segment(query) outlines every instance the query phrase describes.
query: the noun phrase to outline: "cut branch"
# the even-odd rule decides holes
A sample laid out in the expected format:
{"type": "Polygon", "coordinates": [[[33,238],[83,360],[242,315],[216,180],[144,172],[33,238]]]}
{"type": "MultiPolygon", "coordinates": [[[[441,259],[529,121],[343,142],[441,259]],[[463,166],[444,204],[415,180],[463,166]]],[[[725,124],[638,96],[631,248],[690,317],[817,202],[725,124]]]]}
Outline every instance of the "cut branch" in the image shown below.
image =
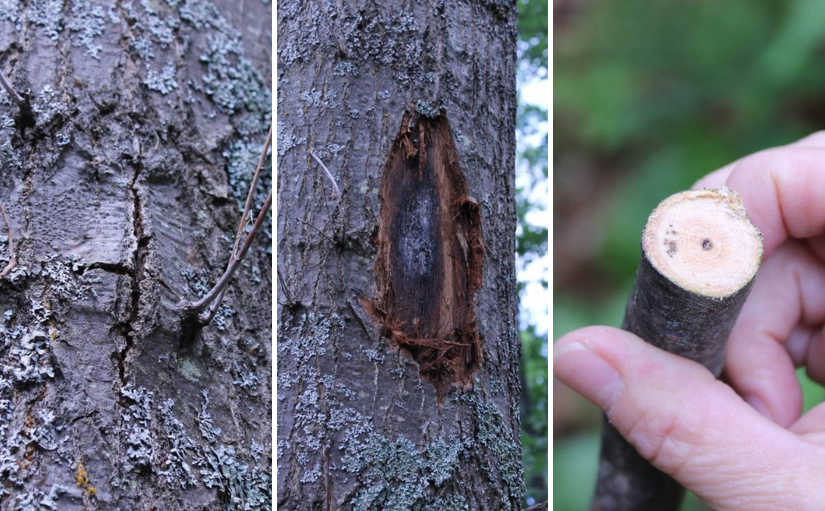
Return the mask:
{"type": "Polygon", "coordinates": [[[9,262],[0,273],[0,280],[6,277],[16,264],[16,258],[14,248],[12,230],[7,216],[1,202],[0,203],[0,213],[2,216],[6,227],[8,240],[9,262]]]}
{"type": "MultiPolygon", "coordinates": [[[[643,233],[641,262],[627,305],[623,329],[635,334],[654,346],[699,362],[718,377],[722,371],[726,342],[753,283],[762,255],[762,235],[746,216],[742,202],[736,193],[725,189],[682,192],[666,199],[652,213],[643,233]]],[[[685,490],[674,480],[654,467],[629,444],[609,422],[605,416],[603,423],[602,448],[593,510],[678,510],[685,490]]]]}

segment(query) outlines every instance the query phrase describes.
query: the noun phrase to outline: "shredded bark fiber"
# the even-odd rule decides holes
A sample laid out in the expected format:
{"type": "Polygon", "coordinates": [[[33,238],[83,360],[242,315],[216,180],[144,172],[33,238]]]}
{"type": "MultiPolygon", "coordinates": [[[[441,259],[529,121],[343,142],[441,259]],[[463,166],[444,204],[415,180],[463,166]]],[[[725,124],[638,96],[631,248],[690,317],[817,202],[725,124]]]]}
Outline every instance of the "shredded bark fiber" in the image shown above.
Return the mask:
{"type": "Polygon", "coordinates": [[[451,387],[470,389],[474,374],[480,369],[482,361],[482,343],[477,329],[474,298],[482,282],[483,247],[481,214],[477,202],[470,197],[465,177],[459,165],[451,127],[444,112],[433,118],[421,117],[414,119],[412,113],[407,112],[386,161],[379,194],[381,201],[377,242],[378,251],[375,272],[377,291],[369,307],[374,319],[382,325],[382,334],[393,347],[408,352],[419,366],[420,377],[435,387],[439,407],[451,387]]]}

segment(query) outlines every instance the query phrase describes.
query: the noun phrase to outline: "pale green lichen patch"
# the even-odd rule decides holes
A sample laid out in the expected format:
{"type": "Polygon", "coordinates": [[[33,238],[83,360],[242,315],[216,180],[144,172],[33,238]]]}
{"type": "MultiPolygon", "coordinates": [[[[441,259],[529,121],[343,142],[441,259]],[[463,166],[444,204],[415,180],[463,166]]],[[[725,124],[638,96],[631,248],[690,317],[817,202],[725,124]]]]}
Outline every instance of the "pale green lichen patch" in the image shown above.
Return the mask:
{"type": "Polygon", "coordinates": [[[249,511],[271,507],[271,475],[256,467],[250,469],[248,465],[238,461],[234,447],[222,445],[216,449],[203,450],[200,457],[196,461],[196,465],[202,467],[200,471],[204,485],[209,488],[216,488],[227,497],[230,503],[228,509],[250,510],[249,511]]]}
{"type": "Polygon", "coordinates": [[[20,510],[32,510],[36,509],[41,510],[43,509],[55,511],[60,509],[57,502],[60,493],[72,493],[68,488],[60,485],[52,485],[48,495],[37,489],[29,491],[24,491],[16,494],[11,500],[9,509],[20,510]]]}
{"type": "Polygon", "coordinates": [[[22,22],[19,14],[19,10],[21,2],[18,0],[0,0],[0,20],[11,22],[14,26],[15,30],[20,31],[22,27],[22,22]]]}
{"type": "Polygon", "coordinates": [[[152,69],[148,69],[146,78],[143,83],[151,90],[159,92],[163,95],[166,95],[172,92],[178,88],[178,84],[175,78],[176,72],[174,64],[168,64],[158,73],[152,69]]]}
{"type": "Polygon", "coordinates": [[[201,409],[196,416],[196,420],[200,431],[203,437],[208,443],[213,444],[221,437],[221,430],[216,428],[213,420],[208,410],[209,400],[209,394],[207,390],[203,390],[202,395],[204,400],[202,404],[201,409]]]}
{"type": "MultiPolygon", "coordinates": [[[[158,430],[160,435],[152,433],[159,428],[155,422],[152,403],[154,394],[142,387],[138,388],[127,386],[120,391],[127,404],[123,417],[125,424],[127,453],[130,463],[130,470],[140,467],[152,468],[171,487],[178,486],[183,489],[196,488],[199,482],[208,488],[215,488],[229,500],[229,509],[248,510],[262,509],[271,505],[271,475],[261,469],[240,461],[233,446],[221,443],[221,430],[216,427],[208,409],[209,402],[207,390],[202,391],[204,400],[195,420],[199,430],[207,444],[200,444],[190,437],[184,425],[173,413],[174,400],[166,399],[158,411],[162,428],[158,430]],[[154,446],[160,443],[166,444],[163,449],[155,450],[154,446]]],[[[250,447],[249,458],[259,462],[264,448],[253,440],[250,447]]],[[[4,460],[0,450],[0,464],[4,460]]],[[[121,484],[116,480],[113,485],[121,484]]]]}
{"type": "Polygon", "coordinates": [[[91,4],[85,0],[72,0],[72,10],[71,8],[72,19],[67,26],[73,34],[72,42],[73,46],[82,46],[86,48],[86,54],[91,57],[99,60],[99,55],[102,50],[102,46],[95,44],[95,38],[99,36],[103,33],[105,25],[105,14],[101,6],[91,4]]]}
{"type": "Polygon", "coordinates": [[[63,93],[53,88],[51,85],[47,84],[37,94],[32,106],[32,110],[36,117],[39,126],[45,126],[55,122],[59,122],[64,119],[67,113],[67,108],[63,100],[63,93]]]}
{"type": "Polygon", "coordinates": [[[307,140],[307,136],[299,137],[291,133],[287,133],[285,129],[279,124],[277,131],[277,140],[278,154],[282,156],[288,151],[296,146],[306,144],[307,140]]]}
{"type": "Polygon", "coordinates": [[[46,257],[42,264],[41,276],[49,283],[49,289],[52,294],[60,298],[74,302],[90,299],[95,295],[92,285],[99,282],[99,277],[90,277],[80,270],[86,266],[79,257],[72,255],[61,257],[57,253],[46,257]]]}
{"type": "Polygon", "coordinates": [[[0,486],[0,499],[10,496],[15,487],[19,487],[23,485],[19,456],[25,443],[25,439],[20,434],[20,429],[15,427],[12,422],[15,411],[12,380],[0,373],[0,474],[2,474],[6,484],[0,486]]]}
{"type": "MultiPolygon", "coordinates": [[[[253,175],[252,171],[256,168],[263,148],[263,142],[253,142],[241,139],[233,141],[222,153],[227,162],[227,170],[231,187],[240,212],[242,211],[248,195],[249,189],[253,175]]],[[[259,180],[253,195],[252,212],[253,216],[262,208],[268,194],[272,187],[272,169],[271,146],[267,153],[259,180]]],[[[271,214],[268,214],[261,228],[260,235],[265,246],[271,247],[272,221],[271,214]]]]}
{"type": "Polygon", "coordinates": [[[220,32],[207,36],[207,47],[199,59],[207,65],[207,71],[203,78],[204,91],[221,110],[227,113],[233,113],[242,109],[267,116],[271,108],[269,89],[265,85],[262,76],[245,56],[239,35],[220,32]]]}
{"type": "Polygon", "coordinates": [[[18,321],[12,321],[15,315],[12,310],[6,310],[0,332],[0,349],[7,348],[7,353],[0,352],[0,374],[19,387],[41,383],[55,378],[56,364],[50,347],[52,342],[57,339],[59,332],[50,325],[53,318],[51,311],[40,301],[32,299],[30,312],[26,314],[18,314],[18,321]]]}
{"type": "Polygon", "coordinates": [[[433,509],[436,501],[445,502],[453,492],[448,489],[443,492],[439,490],[454,477],[457,468],[472,444],[452,436],[447,440],[439,439],[420,448],[401,434],[393,440],[372,431],[363,436],[346,435],[340,447],[343,452],[341,469],[357,476],[361,483],[359,489],[348,502],[349,508],[360,511],[377,510],[396,510],[433,509]]]}
{"type": "Polygon", "coordinates": [[[121,389],[121,394],[126,400],[127,405],[122,415],[124,422],[123,434],[127,449],[127,462],[126,467],[127,471],[151,467],[154,454],[154,443],[151,431],[151,409],[154,393],[142,387],[136,388],[129,385],[121,389]]]}
{"type": "Polygon", "coordinates": [[[419,99],[416,104],[415,110],[420,114],[426,117],[431,118],[437,117],[440,113],[446,107],[442,104],[432,104],[425,101],[419,99]]]}
{"type": "MultiPolygon", "coordinates": [[[[227,497],[230,503],[229,509],[255,510],[271,506],[271,475],[257,467],[250,468],[249,464],[239,462],[234,447],[220,444],[217,448],[210,446],[200,447],[195,454],[194,464],[200,468],[201,480],[207,488],[216,488],[227,497]]],[[[214,427],[208,409],[208,392],[203,390],[204,401],[197,418],[201,433],[210,444],[215,444],[221,439],[221,430],[214,427]]],[[[250,447],[250,458],[258,460],[263,449],[253,441],[250,447]]]]}
{"type": "MultiPolygon", "coordinates": [[[[271,115],[271,92],[262,75],[245,55],[240,32],[233,27],[211,2],[203,0],[167,2],[167,8],[158,2],[143,0],[124,4],[123,11],[129,24],[129,48],[146,66],[146,77],[143,82],[149,89],[167,95],[181,87],[176,79],[175,64],[167,61],[158,72],[158,66],[150,63],[164,52],[167,60],[173,56],[169,50],[176,43],[185,51],[196,51],[205,69],[199,80],[187,80],[186,103],[191,104],[199,101],[194,94],[203,93],[222,113],[243,115],[238,129],[243,136],[259,135],[267,129],[271,115]],[[196,33],[205,35],[196,48],[193,44],[196,33]]],[[[112,18],[117,13],[109,13],[112,18]]]]}
{"type": "Polygon", "coordinates": [[[0,500],[13,503],[28,502],[39,504],[47,509],[56,509],[51,505],[58,497],[54,490],[47,495],[41,492],[26,489],[27,479],[31,469],[30,454],[34,449],[46,452],[58,449],[57,434],[64,427],[56,423],[55,413],[51,410],[20,407],[15,405],[30,389],[38,393],[36,386],[55,379],[57,368],[50,346],[60,333],[52,325],[53,317],[51,312],[41,301],[32,299],[30,307],[22,308],[11,306],[0,317],[0,473],[4,482],[0,487],[0,500]]]}
{"type": "Polygon", "coordinates": [[[502,480],[506,483],[510,496],[502,496],[502,502],[509,502],[512,498],[520,502],[525,490],[521,457],[521,446],[517,432],[504,422],[504,418],[495,403],[482,397],[478,391],[474,389],[460,396],[458,401],[471,404],[475,412],[477,427],[476,439],[483,447],[494,455],[498,463],[486,463],[481,468],[486,471],[492,483],[502,480]]]}
{"type": "MultiPolygon", "coordinates": [[[[285,334],[278,344],[279,360],[288,359],[295,363],[296,371],[279,371],[278,391],[298,387],[292,426],[294,433],[286,440],[279,441],[277,458],[281,463],[287,458],[300,469],[300,483],[316,485],[323,475],[317,454],[324,449],[333,450],[329,471],[341,473],[342,480],[357,478],[360,486],[341,504],[344,508],[358,511],[385,510],[467,509],[466,499],[455,492],[457,468],[468,460],[474,445],[472,440],[453,435],[419,445],[403,434],[390,437],[376,430],[373,418],[352,407],[362,396],[333,375],[319,373],[314,358],[327,354],[335,338],[344,331],[345,324],[337,314],[304,313],[297,320],[297,325],[284,325],[285,334]]],[[[387,356],[380,350],[361,346],[354,356],[362,358],[365,364],[380,364],[387,356]]]]}
{"type": "Polygon", "coordinates": [[[161,459],[162,470],[158,470],[158,475],[165,477],[168,486],[179,486],[183,489],[197,487],[197,480],[187,459],[187,453],[195,451],[197,445],[188,435],[182,422],[176,418],[172,411],[175,402],[171,399],[167,399],[161,407],[161,414],[165,435],[165,439],[170,447],[164,450],[165,460],[161,459]]]}
{"type": "Polygon", "coordinates": [[[202,378],[203,374],[194,362],[189,359],[183,359],[180,366],[180,373],[189,381],[193,382],[198,382],[202,378]]]}
{"type": "MultiPolygon", "coordinates": [[[[58,41],[65,25],[71,34],[71,42],[74,47],[86,47],[86,53],[90,58],[98,59],[103,47],[95,43],[96,38],[104,33],[107,15],[101,6],[85,0],[70,0],[71,10],[71,19],[67,25],[62,14],[66,4],[65,0],[32,0],[27,7],[26,18],[36,26],[40,26],[44,35],[54,41],[58,41]]],[[[21,30],[20,17],[16,11],[5,5],[0,4],[0,19],[5,19],[14,22],[17,30],[21,30]]],[[[110,23],[118,23],[109,14],[108,18],[110,23]]]]}
{"type": "Polygon", "coordinates": [[[59,34],[63,28],[63,17],[62,12],[64,0],[32,0],[27,13],[27,17],[34,25],[42,27],[42,31],[46,36],[54,41],[59,40],[59,34]]]}
{"type": "Polygon", "coordinates": [[[38,328],[31,331],[24,331],[9,352],[12,360],[11,364],[2,366],[3,374],[19,385],[24,385],[41,383],[47,379],[53,379],[55,375],[49,344],[49,335],[44,329],[38,328]]]}

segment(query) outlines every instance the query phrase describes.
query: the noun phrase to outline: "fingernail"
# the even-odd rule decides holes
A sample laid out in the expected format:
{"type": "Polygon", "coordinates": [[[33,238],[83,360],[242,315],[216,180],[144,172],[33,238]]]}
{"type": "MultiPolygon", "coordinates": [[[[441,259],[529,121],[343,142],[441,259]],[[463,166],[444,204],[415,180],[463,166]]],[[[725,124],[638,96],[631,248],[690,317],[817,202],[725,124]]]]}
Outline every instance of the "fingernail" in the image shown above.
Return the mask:
{"type": "Polygon", "coordinates": [[[582,344],[575,342],[565,344],[557,348],[554,345],[554,374],[562,382],[591,401],[603,408],[611,401],[618,387],[621,383],[621,377],[617,371],[597,354],[582,344]]]}
{"type": "Polygon", "coordinates": [[[769,419],[773,422],[775,421],[767,407],[761,399],[755,396],[749,396],[745,398],[745,401],[761,414],[769,419]]]}

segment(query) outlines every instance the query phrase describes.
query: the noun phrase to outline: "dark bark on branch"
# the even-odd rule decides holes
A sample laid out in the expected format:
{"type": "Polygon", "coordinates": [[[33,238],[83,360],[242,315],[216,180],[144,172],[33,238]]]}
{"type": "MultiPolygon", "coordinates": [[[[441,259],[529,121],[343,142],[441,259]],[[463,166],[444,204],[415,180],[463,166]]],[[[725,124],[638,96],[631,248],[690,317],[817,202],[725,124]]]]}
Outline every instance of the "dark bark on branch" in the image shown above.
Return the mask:
{"type": "MultiPolygon", "coordinates": [[[[717,377],[722,371],[726,341],[752,287],[761,252],[761,237],[744,214],[737,196],[724,190],[718,193],[710,191],[686,192],[663,201],[653,214],[645,229],[640,266],[627,305],[623,328],[657,347],[701,363],[717,377]],[[680,252],[717,250],[718,255],[706,254],[709,262],[690,260],[686,263],[707,273],[713,267],[733,262],[744,267],[728,295],[727,291],[707,293],[696,290],[704,284],[704,274],[698,272],[688,281],[675,274],[666,265],[680,252]],[[720,216],[743,224],[745,243],[740,243],[739,233],[722,232],[704,217],[700,225],[688,223],[677,226],[654,221],[664,208],[681,201],[693,201],[689,207],[693,209],[703,207],[696,202],[703,200],[717,201],[706,214],[720,216]],[[658,266],[650,260],[664,262],[658,266]]],[[[603,422],[601,459],[593,509],[598,511],[631,510],[665,511],[678,509],[685,490],[668,475],[658,470],[640,455],[610,423],[605,415],[603,422]]]]}

